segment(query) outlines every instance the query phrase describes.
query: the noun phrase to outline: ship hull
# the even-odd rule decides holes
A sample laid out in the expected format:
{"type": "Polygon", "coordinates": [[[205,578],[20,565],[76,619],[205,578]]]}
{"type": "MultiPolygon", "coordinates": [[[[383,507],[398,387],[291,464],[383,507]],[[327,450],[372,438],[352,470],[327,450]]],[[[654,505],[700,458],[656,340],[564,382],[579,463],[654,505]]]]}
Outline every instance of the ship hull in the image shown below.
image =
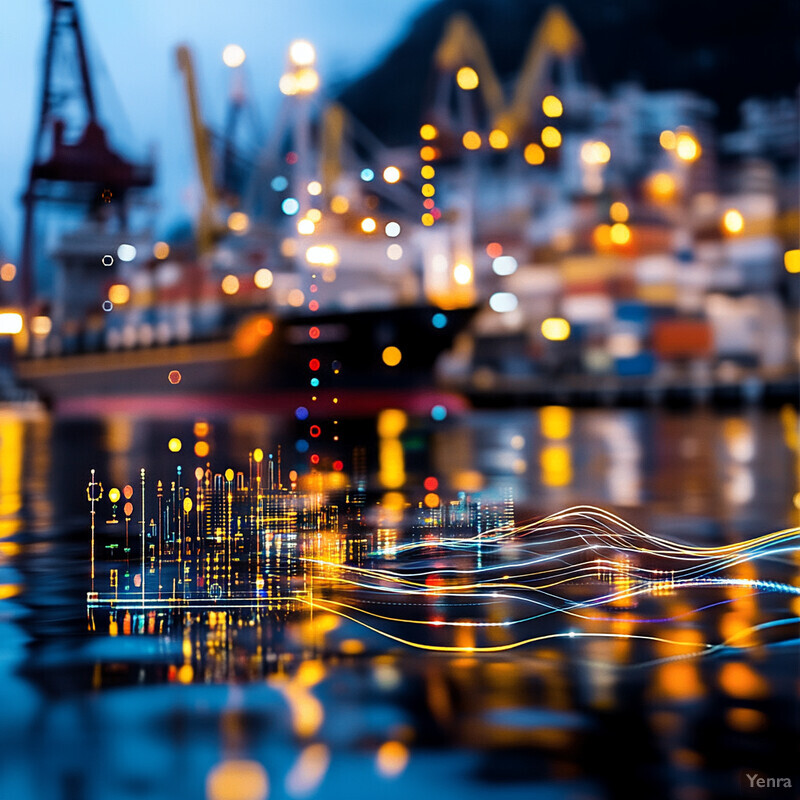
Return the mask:
{"type": "Polygon", "coordinates": [[[244,400],[278,394],[290,395],[313,386],[312,379],[317,378],[321,388],[339,388],[352,392],[367,390],[381,393],[430,386],[437,357],[452,344],[455,335],[465,327],[473,312],[469,308],[446,312],[447,324],[442,328],[435,327],[431,319],[438,310],[425,305],[407,308],[271,319],[267,335],[241,326],[223,339],[170,345],[76,353],[19,360],[16,371],[21,385],[35,389],[41,398],[52,405],[103,398],[220,398],[244,400]],[[385,364],[381,354],[390,345],[399,348],[402,360],[395,367],[385,364]],[[320,362],[316,370],[309,365],[314,358],[320,362]]]}

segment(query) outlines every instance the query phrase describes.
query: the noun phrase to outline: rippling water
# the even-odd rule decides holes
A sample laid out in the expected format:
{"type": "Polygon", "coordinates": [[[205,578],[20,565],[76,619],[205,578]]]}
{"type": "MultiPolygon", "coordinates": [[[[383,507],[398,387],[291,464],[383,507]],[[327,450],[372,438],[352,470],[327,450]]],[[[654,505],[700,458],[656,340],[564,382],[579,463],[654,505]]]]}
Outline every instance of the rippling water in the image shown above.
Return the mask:
{"type": "MultiPolygon", "coordinates": [[[[800,558],[792,537],[741,550],[739,543],[798,524],[797,414],[788,408],[780,412],[670,414],[662,411],[547,410],[451,414],[442,422],[410,417],[399,437],[407,502],[422,501],[424,478],[436,475],[445,502],[463,485],[491,497],[512,490],[518,525],[581,503],[607,509],[648,535],[681,545],[670,568],[722,559],[706,576],[728,580],[676,587],[665,573],[643,594],[627,596],[638,569],[658,568],[653,540],[636,538],[636,563],[596,570],[556,587],[541,579],[543,569],[570,570],[588,562],[582,547],[597,548],[597,531],[577,530],[585,543],[568,555],[572,543],[537,529],[481,549],[437,546],[368,558],[357,578],[341,564],[316,605],[234,608],[97,608],[87,612],[89,581],[89,506],[86,489],[92,467],[107,487],[136,483],[140,469],[168,481],[179,463],[191,474],[199,461],[192,453],[196,416],[159,421],[146,414],[89,420],[61,419],[10,409],[0,413],[0,693],[5,712],[0,734],[0,796],[26,798],[171,798],[420,797],[563,798],[792,796],[799,784],[794,753],[800,727],[797,682],[800,558]],[[795,789],[749,789],[753,774],[794,781],[795,789]],[[560,607],[558,613],[540,616],[527,612],[530,596],[560,607]],[[384,592],[398,574],[422,584],[391,596],[384,592]],[[461,576],[499,583],[453,595],[461,576]],[[728,641],[728,645],[698,657],[698,646],[728,641]],[[172,436],[184,442],[181,454],[168,452],[172,436]],[[530,558],[555,559],[529,567],[530,558]]],[[[210,418],[210,459],[218,470],[246,468],[248,451],[282,445],[285,471],[307,460],[295,447],[301,430],[268,415],[210,418]]],[[[371,502],[378,501],[384,439],[374,419],[341,419],[341,448],[364,446],[371,502]]]]}

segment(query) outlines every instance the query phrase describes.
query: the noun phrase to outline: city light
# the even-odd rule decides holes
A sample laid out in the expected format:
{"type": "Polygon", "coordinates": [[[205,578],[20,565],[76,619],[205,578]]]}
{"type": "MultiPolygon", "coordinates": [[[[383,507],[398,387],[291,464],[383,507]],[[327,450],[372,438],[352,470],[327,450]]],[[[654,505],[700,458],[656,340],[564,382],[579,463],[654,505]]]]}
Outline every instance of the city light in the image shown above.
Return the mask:
{"type": "Polygon", "coordinates": [[[309,195],[316,196],[320,195],[322,191],[322,184],[318,181],[315,180],[308,183],[307,188],[309,195]]]}
{"type": "Polygon", "coordinates": [[[563,105],[560,99],[553,95],[547,95],[542,102],[542,110],[547,117],[554,118],[560,117],[563,112],[563,105]]]}
{"type": "Polygon", "coordinates": [[[513,293],[507,292],[497,292],[490,297],[489,304],[493,311],[500,313],[506,313],[516,310],[518,303],[518,298],[513,293]]]}
{"type": "Polygon", "coordinates": [[[586,165],[601,165],[609,162],[611,156],[610,147],[604,142],[598,140],[593,142],[586,142],[582,145],[580,153],[581,159],[586,165]]]}
{"type": "Polygon", "coordinates": [[[489,133],[489,144],[494,149],[504,149],[508,147],[509,143],[509,137],[503,130],[495,129],[489,133]]]}
{"type": "Polygon", "coordinates": [[[7,262],[0,266],[0,280],[7,282],[13,281],[17,272],[16,266],[13,263],[7,262]]]}
{"type": "Polygon", "coordinates": [[[556,148],[560,146],[562,142],[562,136],[559,130],[552,126],[547,126],[542,130],[541,137],[542,144],[546,147],[551,148],[556,148]]]}
{"type": "Polygon", "coordinates": [[[457,71],[456,78],[457,83],[460,88],[467,91],[476,89],[479,84],[479,78],[477,73],[472,67],[464,66],[457,71]]]}
{"type": "Polygon", "coordinates": [[[690,133],[683,131],[677,134],[675,142],[675,151],[679,159],[688,162],[696,161],[700,157],[702,150],[698,140],[690,133]]]}
{"type": "Polygon", "coordinates": [[[289,50],[289,58],[293,65],[297,67],[308,67],[314,64],[316,57],[315,49],[311,43],[305,40],[296,40],[291,43],[289,50]]]}
{"type": "Polygon", "coordinates": [[[236,44],[229,44],[223,49],[222,58],[225,65],[231,68],[236,68],[242,65],[246,59],[246,54],[243,48],[236,44]]]}
{"type": "Polygon", "coordinates": [[[366,217],[361,220],[360,224],[361,230],[365,233],[371,233],[375,232],[377,228],[377,224],[375,219],[371,217],[366,217]]]}
{"type": "Polygon", "coordinates": [[[631,236],[630,228],[625,223],[616,223],[610,227],[610,239],[613,244],[622,245],[629,243],[631,236]]]}
{"type": "Polygon", "coordinates": [[[514,257],[507,255],[501,255],[493,259],[492,265],[492,269],[495,274],[502,276],[508,276],[517,271],[518,263],[514,257]]]}
{"type": "Polygon", "coordinates": [[[234,295],[238,292],[240,287],[239,280],[234,274],[228,274],[221,280],[221,288],[224,294],[229,295],[234,295]]]}
{"type": "Polygon", "coordinates": [[[628,207],[625,203],[617,201],[617,202],[612,203],[609,213],[611,219],[615,222],[623,223],[628,221],[629,215],[629,211],[628,207]]]}
{"type": "Polygon", "coordinates": [[[402,358],[402,352],[395,346],[387,346],[382,353],[382,361],[388,366],[393,367],[398,365],[402,358]]]}
{"type": "Polygon", "coordinates": [[[339,264],[339,256],[338,251],[333,245],[315,245],[307,249],[306,254],[306,260],[308,264],[315,266],[323,266],[330,267],[339,264]]]}
{"type": "Polygon", "coordinates": [[[543,163],[545,159],[545,152],[539,144],[535,143],[529,143],[524,149],[524,157],[526,162],[531,165],[539,165],[543,163]]]}
{"type": "Polygon", "coordinates": [[[383,174],[383,179],[388,183],[393,184],[399,181],[401,177],[401,172],[397,167],[393,166],[389,166],[384,169],[383,174]]]}
{"type": "Polygon", "coordinates": [[[676,146],[676,136],[674,132],[670,130],[663,130],[659,137],[659,142],[662,148],[666,150],[674,150],[676,146]]]}
{"type": "Polygon", "coordinates": [[[570,324],[566,319],[560,318],[546,318],[541,325],[541,331],[544,337],[551,341],[563,341],[569,338],[570,334],[570,324]]]}
{"type": "Polygon", "coordinates": [[[0,312],[0,334],[9,335],[14,335],[20,333],[23,328],[23,318],[21,314],[16,312],[7,312],[0,312]]]}
{"type": "Polygon", "coordinates": [[[434,139],[438,136],[438,131],[436,127],[432,124],[426,123],[421,126],[420,131],[420,136],[423,140],[430,141],[434,139]]]}
{"type": "Polygon", "coordinates": [[[115,305],[124,305],[130,300],[130,290],[128,286],[124,284],[113,284],[108,291],[108,299],[115,305]]]}
{"type": "Polygon", "coordinates": [[[117,255],[120,260],[126,262],[134,261],[137,252],[135,247],[130,244],[121,244],[117,249],[117,255]]]}
{"type": "Polygon", "coordinates": [[[391,221],[386,224],[384,229],[387,236],[394,238],[400,234],[401,230],[401,226],[395,221],[391,221]]]}
{"type": "Polygon", "coordinates": [[[245,233],[249,227],[249,218],[247,214],[243,212],[235,211],[228,216],[227,224],[229,229],[233,232],[238,234],[245,233]]]}
{"type": "Polygon", "coordinates": [[[39,336],[46,336],[52,331],[52,319],[48,316],[41,315],[39,316],[34,316],[30,322],[30,329],[33,334],[39,336]]]}
{"type": "Polygon", "coordinates": [[[168,258],[170,251],[169,245],[166,242],[160,241],[154,244],[153,249],[153,255],[156,259],[161,260],[168,258]]]}
{"type": "Polygon", "coordinates": [[[464,133],[462,137],[462,143],[466,150],[476,150],[480,148],[481,144],[481,136],[475,131],[470,130],[464,133]]]}
{"type": "Polygon", "coordinates": [[[463,286],[471,283],[473,278],[472,268],[468,265],[464,263],[457,263],[453,270],[453,277],[456,283],[463,286]]]}
{"type": "Polygon", "coordinates": [[[725,232],[729,234],[738,234],[742,232],[744,228],[744,219],[742,213],[735,209],[729,209],[724,212],[722,220],[722,224],[725,232]]]}
{"type": "Polygon", "coordinates": [[[800,249],[792,249],[785,252],[784,257],[784,264],[787,272],[795,274],[800,273],[800,249]]]}
{"type": "Polygon", "coordinates": [[[315,226],[314,222],[310,219],[306,217],[302,219],[297,222],[297,231],[302,235],[308,235],[313,234],[315,230],[315,226]]]}

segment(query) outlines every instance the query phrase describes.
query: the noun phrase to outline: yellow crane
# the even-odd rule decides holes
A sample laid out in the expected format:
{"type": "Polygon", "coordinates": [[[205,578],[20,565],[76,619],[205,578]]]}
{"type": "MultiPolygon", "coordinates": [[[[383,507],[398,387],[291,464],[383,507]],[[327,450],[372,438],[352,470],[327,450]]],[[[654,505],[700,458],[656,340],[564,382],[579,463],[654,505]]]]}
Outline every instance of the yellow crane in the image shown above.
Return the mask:
{"type": "Polygon", "coordinates": [[[208,251],[212,246],[219,227],[218,212],[218,195],[214,181],[211,148],[208,133],[201,114],[195,71],[191,52],[187,46],[181,44],[176,51],[177,63],[184,77],[185,88],[189,109],[195,155],[203,194],[203,198],[197,226],[197,238],[198,250],[201,254],[208,251]]]}

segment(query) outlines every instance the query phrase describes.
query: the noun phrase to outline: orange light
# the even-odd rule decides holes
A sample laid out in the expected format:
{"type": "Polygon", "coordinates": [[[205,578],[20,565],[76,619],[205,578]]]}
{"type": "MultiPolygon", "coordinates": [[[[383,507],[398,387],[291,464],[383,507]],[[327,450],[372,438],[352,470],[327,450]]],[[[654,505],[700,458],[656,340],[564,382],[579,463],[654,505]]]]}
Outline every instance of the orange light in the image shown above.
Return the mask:
{"type": "Polygon", "coordinates": [[[464,90],[470,91],[478,87],[479,83],[479,78],[477,73],[472,67],[464,66],[459,69],[456,75],[456,80],[459,87],[464,90]]]}
{"type": "Polygon", "coordinates": [[[494,149],[504,149],[508,147],[509,141],[508,135],[502,130],[498,129],[493,129],[489,135],[489,144],[494,149]]]}
{"type": "Polygon", "coordinates": [[[426,123],[421,126],[420,131],[420,136],[423,140],[430,141],[436,138],[438,134],[437,128],[433,124],[426,123]]]}
{"type": "Polygon", "coordinates": [[[436,148],[429,145],[424,145],[420,150],[420,158],[425,161],[430,161],[436,159],[438,156],[438,152],[436,148]]]}
{"type": "Polygon", "coordinates": [[[738,234],[742,232],[744,228],[744,219],[742,214],[736,209],[729,209],[723,214],[722,224],[725,231],[730,234],[738,234]]]}
{"type": "Polygon", "coordinates": [[[556,128],[552,126],[547,126],[542,130],[541,137],[542,144],[546,147],[551,148],[556,148],[560,146],[562,141],[562,137],[560,131],[556,128]]]}
{"type": "Polygon", "coordinates": [[[360,224],[361,230],[365,233],[372,233],[377,229],[377,224],[374,218],[370,217],[365,217],[360,224]]]}
{"type": "Polygon", "coordinates": [[[114,284],[109,289],[108,298],[114,305],[123,305],[129,301],[130,297],[130,290],[128,286],[124,284],[114,284]]]}
{"type": "Polygon", "coordinates": [[[223,278],[221,285],[222,291],[227,295],[235,295],[239,290],[239,280],[235,275],[229,274],[223,278]]]}
{"type": "Polygon", "coordinates": [[[476,150],[480,148],[481,144],[481,136],[475,131],[467,131],[462,138],[462,143],[465,148],[469,150],[476,150]]]}
{"type": "Polygon", "coordinates": [[[552,118],[560,117],[563,112],[563,105],[560,99],[553,95],[547,95],[542,102],[542,109],[545,115],[552,118]]]}
{"type": "Polygon", "coordinates": [[[208,456],[210,451],[210,447],[208,443],[204,441],[199,441],[195,443],[194,450],[195,455],[200,458],[204,458],[208,456]]]}
{"type": "Polygon", "coordinates": [[[524,150],[524,157],[527,163],[533,165],[539,165],[543,163],[545,159],[545,153],[542,147],[536,143],[529,143],[524,150]]]}

